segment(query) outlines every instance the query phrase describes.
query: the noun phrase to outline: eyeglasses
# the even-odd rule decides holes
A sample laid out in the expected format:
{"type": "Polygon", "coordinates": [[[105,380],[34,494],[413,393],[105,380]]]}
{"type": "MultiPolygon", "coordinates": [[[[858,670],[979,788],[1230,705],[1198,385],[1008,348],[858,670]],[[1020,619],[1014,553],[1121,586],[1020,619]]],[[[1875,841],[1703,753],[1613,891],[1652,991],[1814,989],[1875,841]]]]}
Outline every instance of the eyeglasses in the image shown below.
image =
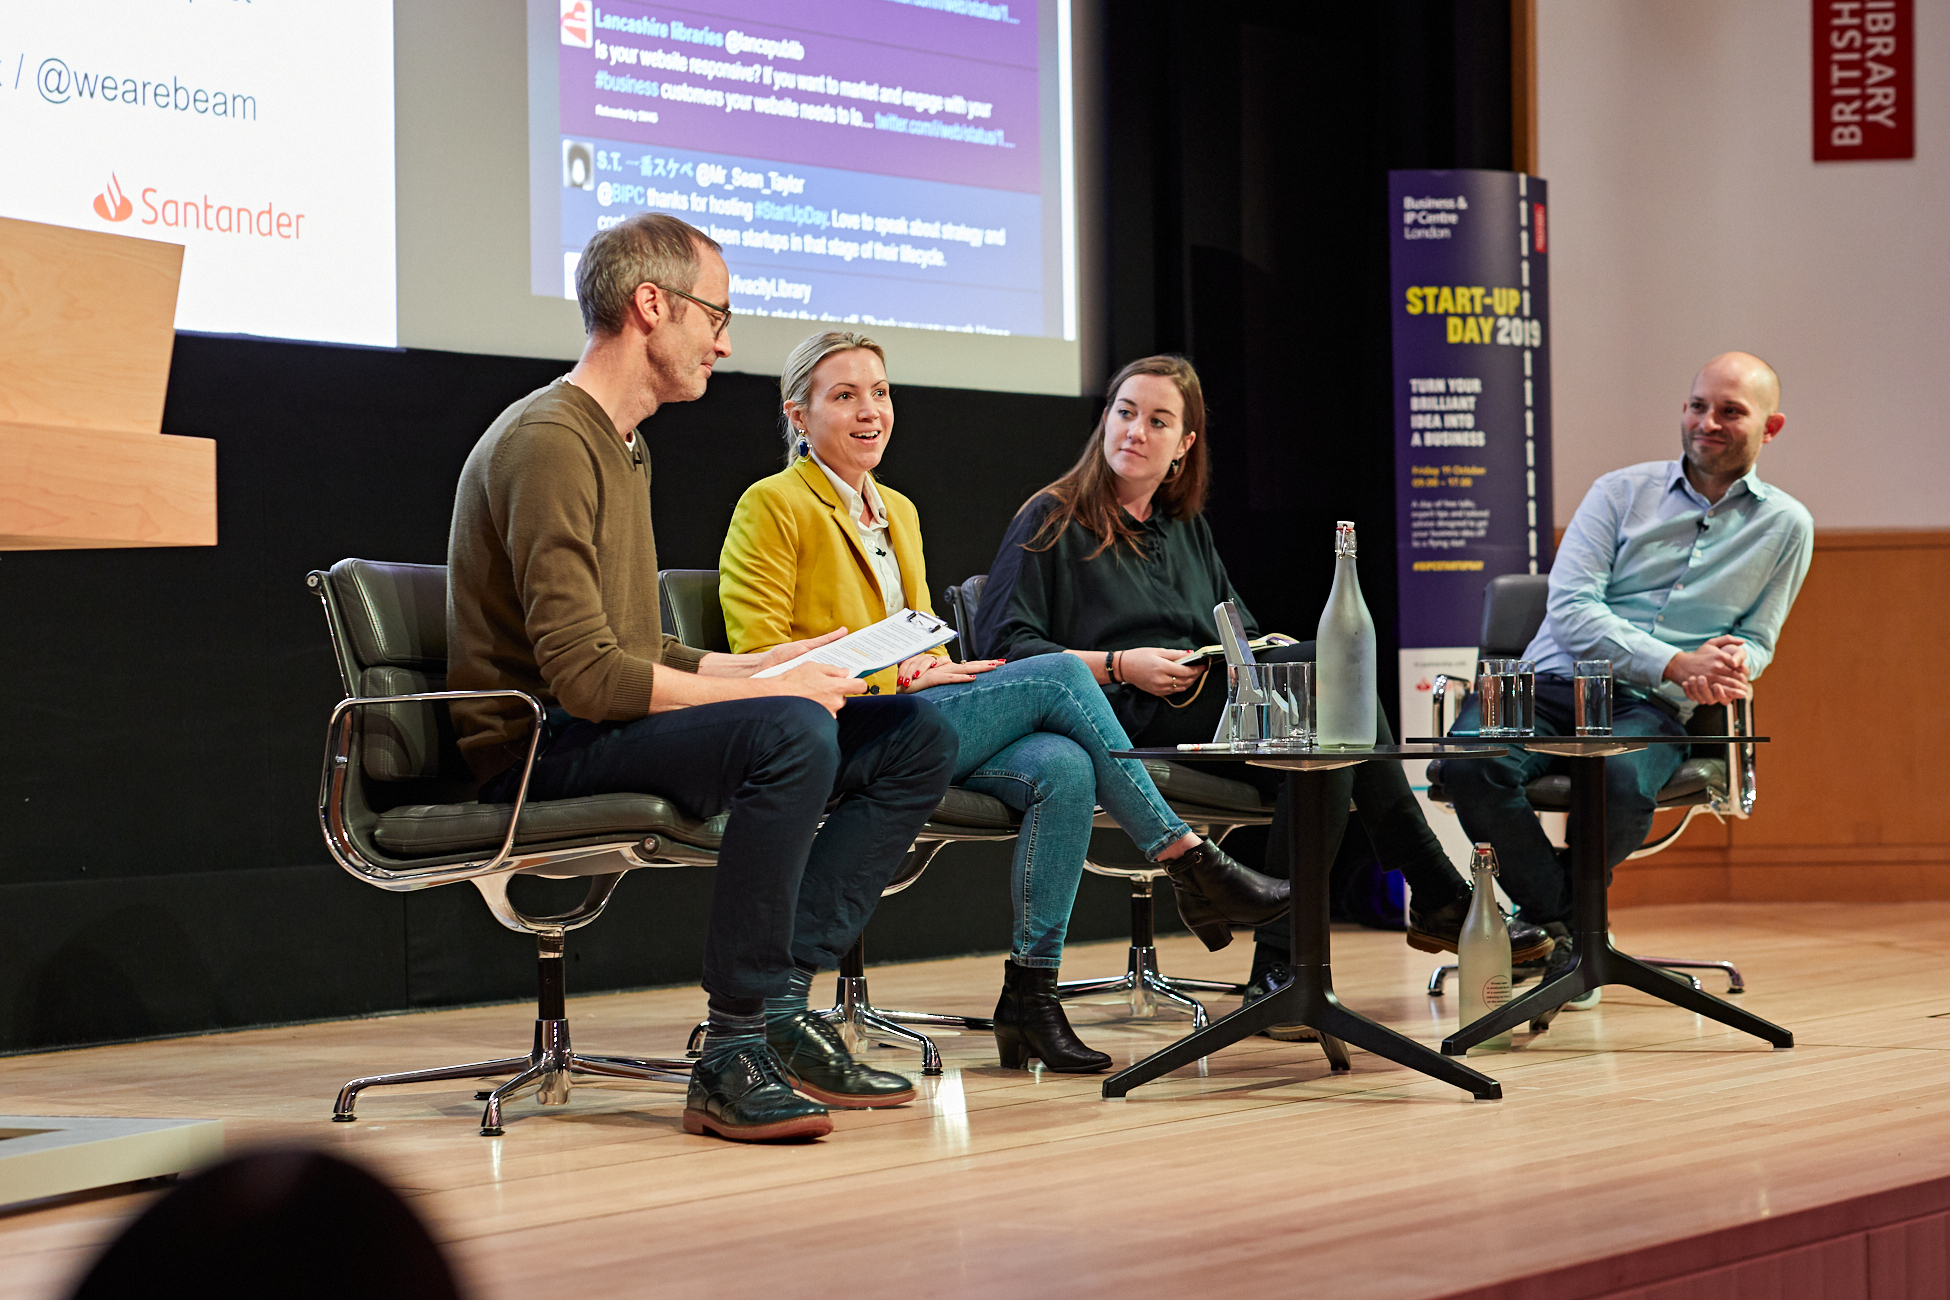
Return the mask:
{"type": "Polygon", "coordinates": [[[688,300],[701,306],[716,319],[721,316],[714,333],[714,339],[722,338],[734,313],[729,304],[720,305],[711,303],[693,294],[664,285],[659,284],[654,287],[688,300]]]}

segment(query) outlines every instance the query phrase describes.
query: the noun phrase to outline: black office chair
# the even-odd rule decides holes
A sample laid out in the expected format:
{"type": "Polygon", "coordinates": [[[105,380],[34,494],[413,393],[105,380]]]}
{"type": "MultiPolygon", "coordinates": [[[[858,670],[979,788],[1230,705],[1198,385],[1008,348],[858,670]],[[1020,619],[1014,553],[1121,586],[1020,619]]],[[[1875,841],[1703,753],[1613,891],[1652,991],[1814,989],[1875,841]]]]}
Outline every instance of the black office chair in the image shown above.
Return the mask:
{"type": "MultiPolygon", "coordinates": [[[[1147,861],[1100,808],[1086,872],[1127,881],[1131,889],[1131,936],[1126,970],[1122,975],[1060,983],[1059,995],[1065,999],[1127,992],[1134,1017],[1154,1016],[1160,999],[1191,1013],[1195,1029],[1207,1023],[1207,1009],[1192,993],[1205,992],[1237,997],[1245,992],[1244,984],[1167,976],[1160,970],[1155,949],[1155,881],[1166,873],[1162,866],[1147,861]]],[[[1273,809],[1254,787],[1196,767],[1146,759],[1145,770],[1175,813],[1201,834],[1218,843],[1238,827],[1270,823],[1273,809]]],[[[956,644],[963,656],[978,656],[985,648],[967,643],[987,575],[979,574],[944,589],[944,604],[961,636],[956,644]]]]}
{"type": "Polygon", "coordinates": [[[532,1050],[525,1056],[353,1079],[336,1096],[332,1119],[349,1123],[361,1091],[387,1085],[513,1076],[476,1098],[485,1101],[481,1134],[500,1137],[504,1104],[531,1088],[544,1106],[566,1103],[572,1075],[688,1083],[689,1059],[588,1056],[571,1050],[563,974],[566,934],[597,919],[625,874],[639,867],[713,864],[724,820],[698,821],[654,795],[613,794],[545,802],[526,798],[539,735],[542,704],[522,691],[447,691],[446,574],[445,567],[349,559],[308,575],[307,584],[321,600],[345,696],[331,713],[318,805],[323,834],[334,861],[356,878],[387,891],[406,892],[469,881],[502,926],[535,937],[538,949],[538,1004],[532,1050]],[[514,803],[482,804],[458,748],[447,706],[453,699],[519,699],[536,719],[514,803]],[[567,913],[533,916],[511,900],[507,885],[515,875],[588,880],[585,898],[567,913]]]}
{"type": "MultiPolygon", "coordinates": [[[[1756,745],[1734,744],[1695,746],[1656,797],[1656,809],[1681,811],[1678,823],[1628,855],[1627,861],[1652,856],[1673,844],[1697,815],[1707,812],[1720,820],[1749,818],[1756,803],[1756,745]]],[[[1520,574],[1495,577],[1485,588],[1478,657],[1520,657],[1544,622],[1548,595],[1548,574],[1520,574]]],[[[1694,735],[1754,735],[1752,698],[1731,706],[1699,706],[1686,728],[1694,735]]],[[[1570,777],[1549,774],[1526,786],[1527,801],[1538,812],[1568,812],[1571,804],[1570,777]]],[[[1700,988],[1697,978],[1680,972],[1718,969],[1729,978],[1729,993],[1744,992],[1744,980],[1733,962],[1641,957],[1641,961],[1670,970],[1700,988]]],[[[1439,674],[1432,684],[1433,735],[1446,735],[1446,695],[1453,679],[1439,674]]],[[[1433,803],[1451,803],[1442,781],[1443,759],[1428,764],[1429,797],[1433,803]]],[[[1428,988],[1430,996],[1443,996],[1445,979],[1457,966],[1447,963],[1432,973],[1428,988]]]]}
{"type": "MultiPolygon", "coordinates": [[[[990,1033],[994,1025],[990,1018],[876,1008],[871,1002],[865,970],[865,932],[841,958],[834,1006],[822,1013],[839,1028],[853,1051],[872,1041],[914,1047],[922,1051],[924,1075],[939,1075],[942,1071],[938,1048],[932,1039],[908,1026],[990,1033]]],[[[883,898],[913,886],[943,847],[952,842],[1013,839],[1021,821],[1003,802],[977,792],[951,787],[919,834],[911,852],[894,879],[883,890],[883,898]]],[[[671,570],[659,572],[659,594],[664,627],[686,645],[727,653],[729,644],[719,597],[717,570],[671,570]]],[[[688,1048],[694,1054],[702,1044],[703,1024],[692,1035],[688,1048]]]]}

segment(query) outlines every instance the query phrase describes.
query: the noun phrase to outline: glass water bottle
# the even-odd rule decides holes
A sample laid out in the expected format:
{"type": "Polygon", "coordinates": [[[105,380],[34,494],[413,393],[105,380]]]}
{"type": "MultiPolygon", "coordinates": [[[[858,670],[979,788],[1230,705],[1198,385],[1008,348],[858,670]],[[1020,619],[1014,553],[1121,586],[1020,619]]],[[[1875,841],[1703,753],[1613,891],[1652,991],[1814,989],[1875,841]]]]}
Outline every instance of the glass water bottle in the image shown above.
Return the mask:
{"type": "Polygon", "coordinates": [[[1334,582],[1319,622],[1316,647],[1317,743],[1321,746],[1370,747],[1377,739],[1377,692],[1376,641],[1373,620],[1362,598],[1356,565],[1355,525],[1349,520],[1336,524],[1334,582]]]}
{"type": "MultiPolygon", "coordinates": [[[[1511,945],[1507,925],[1497,902],[1493,882],[1497,869],[1494,851],[1488,843],[1476,843],[1471,860],[1473,896],[1459,936],[1459,977],[1458,1028],[1466,1027],[1507,1002],[1511,995],[1511,945]]],[[[1506,1031],[1478,1045],[1487,1048],[1508,1048],[1512,1033],[1506,1031]]]]}

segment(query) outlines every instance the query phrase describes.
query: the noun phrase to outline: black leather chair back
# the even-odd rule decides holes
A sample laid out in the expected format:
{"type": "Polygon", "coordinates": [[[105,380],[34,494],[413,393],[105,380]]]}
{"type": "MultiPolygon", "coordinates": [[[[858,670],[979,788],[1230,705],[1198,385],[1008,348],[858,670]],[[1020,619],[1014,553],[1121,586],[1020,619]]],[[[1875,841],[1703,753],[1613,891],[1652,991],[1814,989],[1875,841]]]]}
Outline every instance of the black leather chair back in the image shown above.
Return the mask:
{"type": "Polygon", "coordinates": [[[730,649],[722,608],[718,595],[719,574],[717,570],[665,569],[658,573],[660,608],[664,629],[685,645],[702,650],[729,653],[730,649]]]}
{"type": "Polygon", "coordinates": [[[1548,574],[1513,574],[1495,577],[1486,585],[1479,639],[1479,656],[1484,657],[1520,657],[1544,622],[1548,595],[1548,574]]]}
{"type": "MultiPolygon", "coordinates": [[[[1497,576],[1486,587],[1480,637],[1479,657],[1518,657],[1526,649],[1545,619],[1549,576],[1522,574],[1497,576]]],[[[1696,708],[1687,725],[1688,733],[1696,735],[1725,735],[1730,722],[1725,705],[1703,705],[1696,708]]]]}
{"type": "MultiPolygon", "coordinates": [[[[325,575],[333,643],[346,693],[366,697],[413,694],[447,689],[446,566],[390,563],[344,558],[325,575]]],[[[466,783],[473,778],[460,754],[447,708],[440,702],[413,702],[363,709],[356,743],[362,772],[371,780],[388,782],[431,781],[466,783]]]]}
{"type": "Polygon", "coordinates": [[[959,635],[951,645],[951,656],[959,662],[984,657],[984,648],[973,643],[973,631],[976,611],[979,606],[987,575],[975,574],[960,583],[947,586],[943,592],[943,611],[952,621],[959,635]]]}

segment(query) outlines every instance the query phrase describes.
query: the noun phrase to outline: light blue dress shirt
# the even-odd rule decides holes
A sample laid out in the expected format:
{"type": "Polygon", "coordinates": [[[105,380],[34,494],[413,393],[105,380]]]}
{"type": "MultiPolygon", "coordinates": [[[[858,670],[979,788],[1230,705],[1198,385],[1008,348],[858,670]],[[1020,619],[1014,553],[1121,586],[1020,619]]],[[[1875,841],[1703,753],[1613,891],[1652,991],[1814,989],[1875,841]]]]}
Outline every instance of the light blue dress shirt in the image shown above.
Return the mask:
{"type": "Polygon", "coordinates": [[[1657,691],[1689,718],[1693,707],[1678,684],[1663,681],[1663,671],[1675,653],[1696,649],[1713,637],[1729,633],[1745,640],[1749,677],[1758,678],[1773,656],[1778,635],[1812,561],[1813,521],[1808,510],[1783,490],[1763,483],[1751,470],[1716,502],[1708,502],[1687,480],[1680,460],[1644,463],[1604,474],[1594,483],[1569,524],[1551,570],[1546,621],[1525,653],[1541,673],[1571,676],[1575,659],[1611,659],[1617,681],[1657,691]]]}

